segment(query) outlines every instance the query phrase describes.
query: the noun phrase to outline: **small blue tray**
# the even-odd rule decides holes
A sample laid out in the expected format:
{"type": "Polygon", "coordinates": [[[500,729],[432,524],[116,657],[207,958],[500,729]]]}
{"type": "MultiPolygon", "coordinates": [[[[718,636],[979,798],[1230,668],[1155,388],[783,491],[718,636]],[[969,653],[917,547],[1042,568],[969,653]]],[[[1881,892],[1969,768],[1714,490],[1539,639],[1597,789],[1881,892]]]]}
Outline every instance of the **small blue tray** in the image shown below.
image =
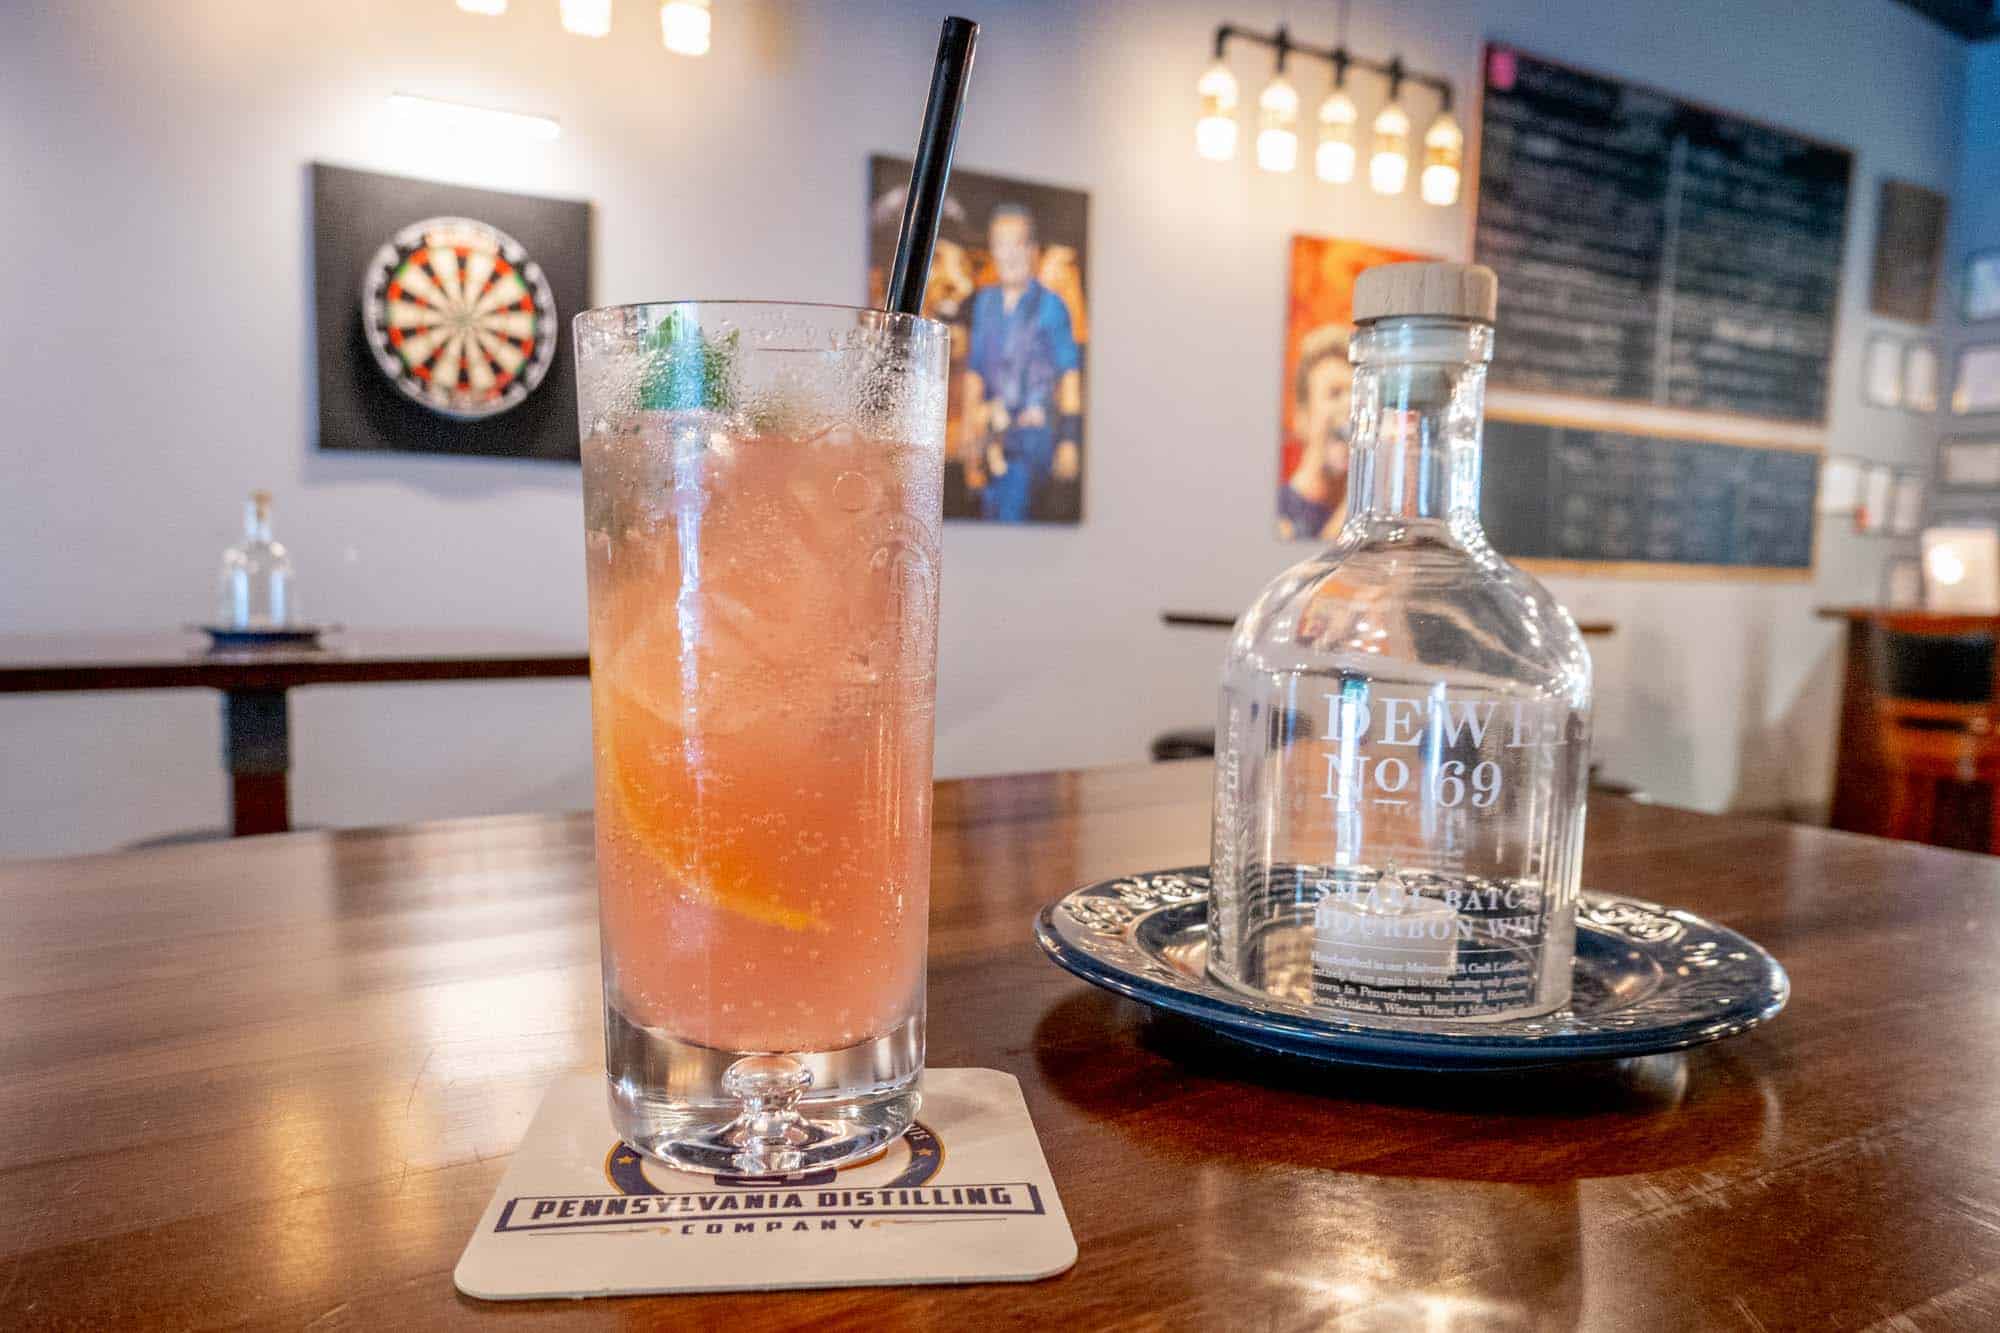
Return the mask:
{"type": "Polygon", "coordinates": [[[188,629],[207,634],[213,651],[225,651],[281,647],[299,648],[316,647],[321,636],[339,631],[338,624],[301,624],[265,627],[239,627],[211,624],[189,625],[188,629]]]}
{"type": "Polygon", "coordinates": [[[1411,1070],[1500,1070],[1639,1056],[1681,1050],[1739,1034],[1775,1016],[1788,1001],[1789,981],[1778,960],[1742,935],[1687,912],[1621,896],[1585,893],[1578,908],[1573,999],[1569,1007],[1539,1018],[1388,1027],[1352,1021],[1277,999],[1255,1000],[1210,978],[1205,967],[1209,869],[1196,867],[1134,875],[1082,887],[1042,911],[1035,927],[1038,943],[1055,963],[1091,983],[1258,1047],[1319,1061],[1411,1070]]]}

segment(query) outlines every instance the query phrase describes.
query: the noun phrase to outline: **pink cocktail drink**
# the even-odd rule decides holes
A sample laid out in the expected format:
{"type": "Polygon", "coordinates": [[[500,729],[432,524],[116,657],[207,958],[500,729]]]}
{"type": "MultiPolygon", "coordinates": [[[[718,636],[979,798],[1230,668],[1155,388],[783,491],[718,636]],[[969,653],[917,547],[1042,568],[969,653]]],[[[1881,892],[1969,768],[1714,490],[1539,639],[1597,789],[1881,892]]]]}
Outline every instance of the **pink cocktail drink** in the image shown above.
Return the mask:
{"type": "Polygon", "coordinates": [[[854,1157],[909,1123],[921,1067],[935,673],[944,332],[930,322],[860,310],[729,305],[598,310],[579,318],[599,876],[611,1103],[622,1133],[648,1153],[698,1169],[795,1169],[854,1157]],[[779,1102],[796,1123],[779,1133],[766,1114],[779,1102]]]}
{"type": "MultiPolygon", "coordinates": [[[[920,1009],[928,901],[935,537],[915,515],[937,507],[934,456],[891,441],[746,436],[689,464],[682,503],[620,532],[589,532],[599,874],[610,1001],[629,1020],[714,1049],[836,1051],[889,1032],[920,1009]]],[[[595,447],[647,455],[669,445],[644,435],[612,438],[595,447]]]]}

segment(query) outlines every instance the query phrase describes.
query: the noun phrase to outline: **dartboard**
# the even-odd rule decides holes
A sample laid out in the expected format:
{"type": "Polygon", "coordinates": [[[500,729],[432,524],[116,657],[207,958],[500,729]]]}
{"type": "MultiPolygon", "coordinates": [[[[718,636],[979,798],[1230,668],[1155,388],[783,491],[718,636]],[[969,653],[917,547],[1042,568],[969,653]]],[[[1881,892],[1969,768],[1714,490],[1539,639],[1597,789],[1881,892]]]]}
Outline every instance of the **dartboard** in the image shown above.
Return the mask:
{"type": "Polygon", "coordinates": [[[363,323],[375,363],[403,395],[427,408],[455,419],[475,419],[503,413],[518,405],[543,381],[558,345],[554,296],[540,268],[513,238],[487,224],[461,217],[439,217],[408,225],[378,250],[369,265],[362,288],[363,323]]]}

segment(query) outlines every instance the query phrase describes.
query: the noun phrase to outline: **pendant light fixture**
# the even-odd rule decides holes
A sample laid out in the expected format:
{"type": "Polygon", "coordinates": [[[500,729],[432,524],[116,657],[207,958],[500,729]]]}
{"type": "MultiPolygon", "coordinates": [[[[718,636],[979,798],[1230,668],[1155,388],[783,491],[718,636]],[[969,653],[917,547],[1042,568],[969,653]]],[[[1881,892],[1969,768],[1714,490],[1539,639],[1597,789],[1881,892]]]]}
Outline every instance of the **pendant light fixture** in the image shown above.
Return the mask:
{"type": "Polygon", "coordinates": [[[1259,127],[1256,143],[1257,165],[1264,170],[1279,173],[1291,171],[1296,165],[1298,150],[1297,124],[1299,109],[1299,94],[1280,69],[1259,96],[1259,127]]]}
{"type": "Polygon", "coordinates": [[[1463,131],[1451,113],[1452,85],[1441,77],[1408,70],[1399,56],[1382,62],[1356,55],[1343,44],[1323,49],[1295,42],[1283,25],[1269,35],[1224,23],[1216,29],[1213,62],[1195,85],[1200,105],[1195,137],[1196,154],[1210,161],[1232,160],[1239,140],[1237,80],[1226,63],[1228,42],[1235,39],[1271,48],[1276,55],[1273,77],[1258,96],[1254,146],[1256,164],[1265,171],[1284,174],[1298,168],[1301,94],[1286,70],[1289,57],[1297,53],[1329,63],[1333,83],[1316,110],[1313,171],[1320,180],[1337,186],[1352,183],[1360,164],[1358,136],[1362,110],[1346,86],[1350,66],[1383,76],[1388,97],[1369,122],[1368,181],[1374,192],[1392,196],[1406,192],[1412,170],[1412,116],[1402,97],[1406,85],[1430,90],[1437,95],[1441,110],[1424,135],[1418,192],[1425,203],[1446,207],[1458,201],[1462,187],[1463,131]]]}
{"type": "Polygon", "coordinates": [[[665,0],[660,9],[660,20],[663,45],[672,53],[695,57],[704,56],[710,49],[711,17],[709,0],[665,0]]]}
{"type": "Polygon", "coordinates": [[[1420,194],[1425,202],[1437,206],[1449,206],[1457,201],[1461,188],[1463,149],[1463,133],[1447,104],[1425,134],[1423,165],[1419,182],[1420,194]]]}
{"type": "MultiPolygon", "coordinates": [[[[712,0],[662,0],[658,7],[662,46],[674,54],[698,57],[709,53],[712,36],[712,0]]],[[[610,34],[616,0],[557,0],[558,18],[564,30],[573,35],[596,38],[610,34]]],[[[507,14],[510,0],[454,0],[459,10],[488,17],[507,14]]],[[[1229,121],[1233,152],[1233,82],[1232,97],[1223,117],[1229,121]]],[[[1211,128],[1204,132],[1212,138],[1222,131],[1211,128]]],[[[1222,67],[1218,46],[1218,68],[1222,67]]]]}
{"type": "Polygon", "coordinates": [[[1201,113],[1196,126],[1196,149],[1201,158],[1216,161],[1228,161],[1235,155],[1239,127],[1236,118],[1239,96],[1237,80],[1219,57],[1198,81],[1197,90],[1201,103],[1201,113]]]}
{"type": "Polygon", "coordinates": [[[1369,183],[1374,192],[1385,195],[1401,194],[1408,181],[1411,121],[1399,100],[1401,78],[1392,76],[1389,100],[1378,113],[1371,127],[1371,147],[1369,165],[1369,183]]]}
{"type": "Polygon", "coordinates": [[[601,37],[609,34],[611,23],[612,0],[559,0],[559,16],[562,27],[571,34],[590,37],[601,37]]]}
{"type": "Polygon", "coordinates": [[[1355,134],[1359,118],[1358,108],[1345,89],[1347,59],[1337,56],[1335,64],[1335,85],[1317,111],[1319,139],[1315,154],[1315,171],[1320,180],[1333,184],[1345,184],[1353,180],[1357,159],[1355,134]]]}

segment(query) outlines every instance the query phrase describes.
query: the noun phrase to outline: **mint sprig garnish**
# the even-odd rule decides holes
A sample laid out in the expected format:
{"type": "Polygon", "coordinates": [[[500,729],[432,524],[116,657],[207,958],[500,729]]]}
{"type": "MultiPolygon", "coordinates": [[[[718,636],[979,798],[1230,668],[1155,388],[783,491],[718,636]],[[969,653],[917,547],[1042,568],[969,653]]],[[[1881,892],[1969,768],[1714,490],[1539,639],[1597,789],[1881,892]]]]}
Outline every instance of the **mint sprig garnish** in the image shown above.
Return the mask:
{"type": "Polygon", "coordinates": [[[705,336],[695,320],[674,309],[646,340],[653,355],[640,395],[640,407],[650,410],[732,410],[736,405],[736,391],[732,373],[740,339],[740,329],[718,338],[705,336]]]}

